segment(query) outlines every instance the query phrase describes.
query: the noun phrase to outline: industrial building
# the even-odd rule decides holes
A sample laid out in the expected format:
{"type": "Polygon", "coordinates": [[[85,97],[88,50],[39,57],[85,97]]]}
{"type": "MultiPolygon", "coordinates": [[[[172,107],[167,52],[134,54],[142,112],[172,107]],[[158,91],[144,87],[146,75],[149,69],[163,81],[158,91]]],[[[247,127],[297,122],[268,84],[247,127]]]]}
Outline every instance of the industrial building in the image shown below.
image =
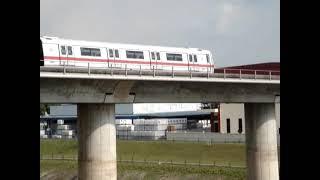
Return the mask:
{"type": "MultiPolygon", "coordinates": [[[[210,109],[200,109],[192,111],[184,111],[184,109],[179,110],[172,108],[175,111],[167,112],[159,112],[160,107],[165,105],[161,104],[152,104],[151,107],[155,107],[151,113],[144,113],[138,114],[134,112],[130,114],[128,112],[128,108],[130,112],[134,109],[135,104],[120,105],[116,106],[116,121],[117,137],[121,139],[135,139],[132,135],[137,137],[136,139],[147,138],[149,133],[150,137],[154,133],[153,138],[149,137],[149,139],[161,139],[165,137],[165,131],[172,131],[203,132],[212,132],[226,134],[245,134],[245,125],[244,104],[225,103],[221,103],[210,109]]],[[[40,117],[40,134],[44,139],[50,135],[54,138],[68,138],[75,137],[76,134],[77,106],[68,104],[50,106],[50,111],[49,115],[40,117]]],[[[280,104],[275,104],[276,108],[276,114],[278,129],[280,128],[280,104]]],[[[185,107],[200,107],[201,105],[190,104],[189,106],[185,104],[185,107]]],[[[166,106],[168,108],[173,107],[177,107],[177,105],[168,103],[166,106]]]]}

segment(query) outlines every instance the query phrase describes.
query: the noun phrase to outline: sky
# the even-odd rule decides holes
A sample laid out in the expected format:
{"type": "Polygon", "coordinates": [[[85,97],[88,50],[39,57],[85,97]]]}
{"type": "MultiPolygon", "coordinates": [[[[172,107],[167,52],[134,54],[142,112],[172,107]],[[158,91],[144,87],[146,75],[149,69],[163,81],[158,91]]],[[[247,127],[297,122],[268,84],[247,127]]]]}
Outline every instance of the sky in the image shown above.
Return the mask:
{"type": "Polygon", "coordinates": [[[40,35],[54,36],[68,39],[109,42],[165,46],[182,47],[189,47],[205,49],[209,50],[213,53],[216,66],[220,67],[267,62],[280,62],[280,0],[274,0],[167,0],[66,0],[40,0],[40,35]]]}

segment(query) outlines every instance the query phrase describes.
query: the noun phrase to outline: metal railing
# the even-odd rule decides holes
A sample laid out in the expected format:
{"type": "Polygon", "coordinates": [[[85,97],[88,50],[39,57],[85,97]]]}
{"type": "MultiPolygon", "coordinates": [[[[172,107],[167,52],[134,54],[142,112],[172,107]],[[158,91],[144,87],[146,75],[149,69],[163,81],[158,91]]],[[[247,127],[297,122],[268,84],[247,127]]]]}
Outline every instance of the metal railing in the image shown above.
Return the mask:
{"type": "Polygon", "coordinates": [[[223,69],[215,69],[215,73],[218,74],[223,74],[224,79],[225,78],[228,78],[228,75],[232,76],[232,75],[240,78],[241,79],[245,76],[251,75],[254,79],[258,79],[260,75],[266,79],[273,80],[275,76],[279,76],[277,77],[280,78],[280,71],[270,70],[261,70],[243,69],[239,69],[225,68],[223,69]]]}
{"type": "Polygon", "coordinates": [[[169,77],[173,78],[180,77],[199,78],[204,78],[208,79],[213,78],[232,79],[236,79],[243,80],[241,79],[262,80],[280,80],[280,71],[268,70],[263,70],[241,69],[232,69],[228,68],[220,69],[214,69],[213,71],[208,67],[205,72],[180,70],[174,69],[174,65],[170,68],[164,69],[157,69],[153,66],[152,68],[144,69],[141,64],[138,69],[128,68],[126,63],[122,68],[110,66],[111,67],[92,67],[89,62],[86,66],[74,66],[63,63],[63,65],[51,66],[40,66],[40,72],[62,72],[63,74],[82,73],[86,74],[89,76],[95,74],[100,74],[113,76],[116,75],[121,75],[125,77],[135,75],[139,76],[159,77],[169,77]]]}

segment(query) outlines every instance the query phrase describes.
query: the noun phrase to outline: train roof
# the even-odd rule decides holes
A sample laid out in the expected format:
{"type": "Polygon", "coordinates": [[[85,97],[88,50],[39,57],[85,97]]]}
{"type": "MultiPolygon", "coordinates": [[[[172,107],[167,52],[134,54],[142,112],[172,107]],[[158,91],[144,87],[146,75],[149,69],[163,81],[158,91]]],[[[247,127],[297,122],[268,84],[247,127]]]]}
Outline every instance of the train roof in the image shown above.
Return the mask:
{"type": "Polygon", "coordinates": [[[52,43],[69,45],[78,46],[82,46],[103,47],[112,47],[128,49],[133,49],[131,50],[138,49],[154,50],[161,51],[172,51],[189,52],[205,54],[210,54],[212,53],[208,50],[197,48],[187,48],[177,47],[161,46],[149,45],[133,44],[115,43],[107,42],[93,41],[75,40],[62,38],[50,36],[40,36],[40,39],[45,43],[52,43]]]}

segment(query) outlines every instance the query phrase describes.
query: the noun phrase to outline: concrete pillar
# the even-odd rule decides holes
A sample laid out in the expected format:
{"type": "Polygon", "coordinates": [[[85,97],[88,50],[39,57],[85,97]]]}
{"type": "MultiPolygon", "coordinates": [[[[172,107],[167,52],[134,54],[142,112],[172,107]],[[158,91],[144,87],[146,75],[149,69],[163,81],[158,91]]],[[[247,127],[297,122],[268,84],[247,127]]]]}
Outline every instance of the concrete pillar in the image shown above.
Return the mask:
{"type": "Polygon", "coordinates": [[[277,145],[277,135],[275,113],[275,103],[246,103],[245,106],[246,134],[247,162],[248,169],[247,178],[249,180],[279,180],[278,158],[277,145]]]}
{"type": "Polygon", "coordinates": [[[78,162],[79,165],[78,170],[78,180],[117,180],[116,146],[115,112],[115,104],[78,104],[78,141],[79,139],[78,162]]]}
{"type": "Polygon", "coordinates": [[[275,103],[275,111],[276,115],[277,129],[277,137],[278,151],[278,155],[279,169],[280,171],[280,96],[276,96],[275,103]]]}

